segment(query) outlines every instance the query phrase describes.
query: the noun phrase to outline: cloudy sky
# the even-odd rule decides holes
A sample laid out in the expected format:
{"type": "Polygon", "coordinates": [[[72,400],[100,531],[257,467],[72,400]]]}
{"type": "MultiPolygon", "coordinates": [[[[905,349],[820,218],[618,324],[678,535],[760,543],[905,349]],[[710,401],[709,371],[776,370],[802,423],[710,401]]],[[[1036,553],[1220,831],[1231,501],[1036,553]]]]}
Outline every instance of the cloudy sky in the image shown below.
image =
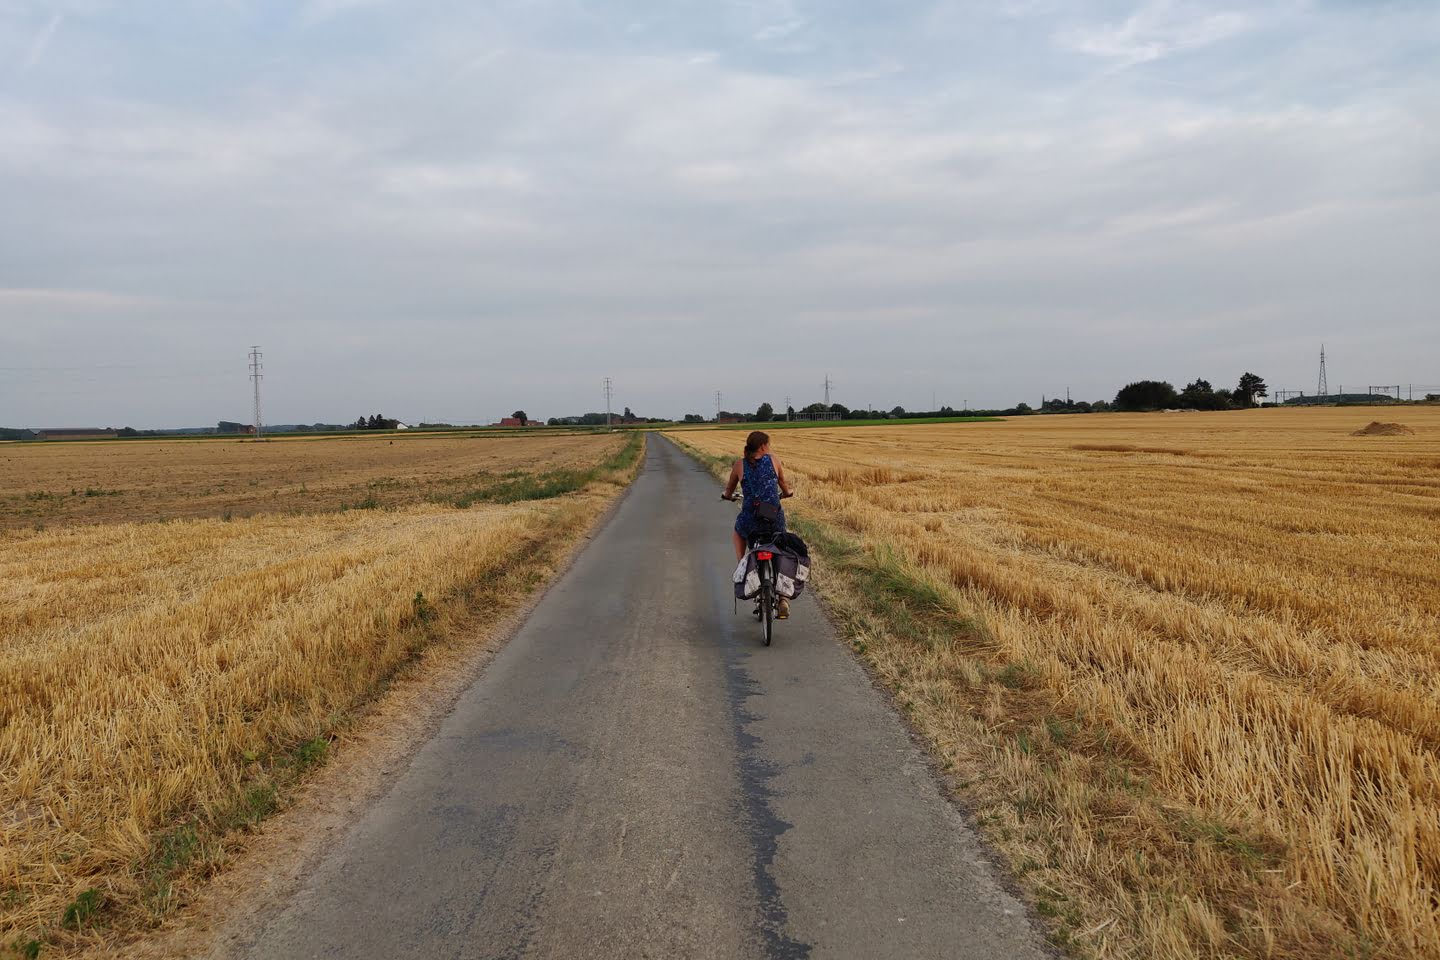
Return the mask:
{"type": "Polygon", "coordinates": [[[1331,386],[1440,381],[1440,3],[1412,0],[821,2],[805,0],[490,0],[484,3],[383,0],[0,0],[0,425],[165,425],[249,418],[248,347],[265,349],[267,421],[347,420],[375,411],[408,419],[490,420],[518,407],[543,417],[603,407],[601,378],[614,377],[617,403],[654,416],[713,411],[717,389],[729,408],[817,400],[827,371],[848,406],[1001,406],[1061,393],[1102,399],[1131,378],[1232,382],[1250,368],[1278,387],[1314,389],[1316,354],[1327,343],[1331,386]]]}

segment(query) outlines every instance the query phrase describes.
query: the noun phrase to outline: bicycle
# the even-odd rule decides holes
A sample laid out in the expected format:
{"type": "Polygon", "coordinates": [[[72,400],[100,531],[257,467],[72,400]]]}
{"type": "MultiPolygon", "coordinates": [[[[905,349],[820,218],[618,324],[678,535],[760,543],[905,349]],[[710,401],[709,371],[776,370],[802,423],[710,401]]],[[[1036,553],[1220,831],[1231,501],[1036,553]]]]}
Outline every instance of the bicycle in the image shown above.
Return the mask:
{"type": "MultiPolygon", "coordinates": [[[[774,543],[780,532],[776,527],[779,510],[767,511],[768,504],[758,503],[755,528],[746,538],[747,549],[755,554],[756,568],[760,581],[760,590],[754,615],[762,625],[764,646],[771,646],[773,638],[773,622],[781,599],[776,586],[775,554],[779,549],[774,543]]],[[[743,501],[742,495],[736,494],[728,498],[722,493],[720,498],[732,501],[743,501]]],[[[782,500],[794,494],[781,494],[782,500]]]]}

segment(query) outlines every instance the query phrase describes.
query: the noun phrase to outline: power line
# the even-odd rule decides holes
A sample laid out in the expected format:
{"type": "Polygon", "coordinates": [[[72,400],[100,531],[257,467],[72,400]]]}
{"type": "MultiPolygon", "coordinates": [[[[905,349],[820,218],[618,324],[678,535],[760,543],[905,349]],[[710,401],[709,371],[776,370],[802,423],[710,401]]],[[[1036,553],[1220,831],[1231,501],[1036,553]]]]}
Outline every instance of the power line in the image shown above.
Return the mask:
{"type": "Polygon", "coordinates": [[[263,378],[263,355],[258,346],[252,346],[249,366],[250,374],[254,387],[253,424],[256,440],[260,438],[262,430],[262,423],[260,383],[263,378]]]}

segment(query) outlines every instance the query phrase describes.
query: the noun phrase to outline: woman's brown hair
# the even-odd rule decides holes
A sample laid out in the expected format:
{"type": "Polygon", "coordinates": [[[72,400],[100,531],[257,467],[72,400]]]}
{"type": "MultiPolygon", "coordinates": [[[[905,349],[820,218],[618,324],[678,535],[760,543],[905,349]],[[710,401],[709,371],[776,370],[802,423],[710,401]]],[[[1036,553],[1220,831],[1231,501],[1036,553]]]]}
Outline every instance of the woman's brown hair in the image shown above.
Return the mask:
{"type": "Polygon", "coordinates": [[[771,441],[769,435],[761,431],[753,431],[747,437],[745,449],[745,460],[753,462],[755,458],[752,456],[771,441]]]}

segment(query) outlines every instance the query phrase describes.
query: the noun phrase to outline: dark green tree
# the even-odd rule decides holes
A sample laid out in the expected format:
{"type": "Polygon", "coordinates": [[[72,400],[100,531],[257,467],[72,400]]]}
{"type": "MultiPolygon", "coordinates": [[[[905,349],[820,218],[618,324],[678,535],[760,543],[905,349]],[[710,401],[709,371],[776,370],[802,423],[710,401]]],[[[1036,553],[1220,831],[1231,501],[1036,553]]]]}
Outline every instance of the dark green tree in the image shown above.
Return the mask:
{"type": "Polygon", "coordinates": [[[522,425],[529,422],[526,413],[522,410],[517,410],[512,415],[513,418],[519,420],[522,425]]]}
{"type": "Polygon", "coordinates": [[[1178,398],[1177,403],[1182,409],[1207,410],[1220,410],[1229,408],[1232,404],[1231,392],[1224,390],[1215,390],[1209,382],[1201,377],[1184,387],[1178,398]]]}
{"type": "Polygon", "coordinates": [[[1248,371],[1241,376],[1233,397],[1237,404],[1247,407],[1257,406],[1257,397],[1263,398],[1268,396],[1268,386],[1262,378],[1248,371]]]}
{"type": "Polygon", "coordinates": [[[1161,409],[1174,406],[1178,396],[1172,384],[1162,381],[1143,380],[1130,383],[1117,392],[1114,405],[1121,410],[1133,411],[1161,409]]]}
{"type": "Polygon", "coordinates": [[[772,420],[774,416],[774,409],[770,403],[764,402],[757,409],[754,419],[760,422],[768,422],[772,420]]]}
{"type": "Polygon", "coordinates": [[[1187,385],[1179,394],[1178,405],[1183,409],[1207,409],[1213,401],[1214,391],[1210,382],[1202,378],[1198,378],[1187,385]]]}

